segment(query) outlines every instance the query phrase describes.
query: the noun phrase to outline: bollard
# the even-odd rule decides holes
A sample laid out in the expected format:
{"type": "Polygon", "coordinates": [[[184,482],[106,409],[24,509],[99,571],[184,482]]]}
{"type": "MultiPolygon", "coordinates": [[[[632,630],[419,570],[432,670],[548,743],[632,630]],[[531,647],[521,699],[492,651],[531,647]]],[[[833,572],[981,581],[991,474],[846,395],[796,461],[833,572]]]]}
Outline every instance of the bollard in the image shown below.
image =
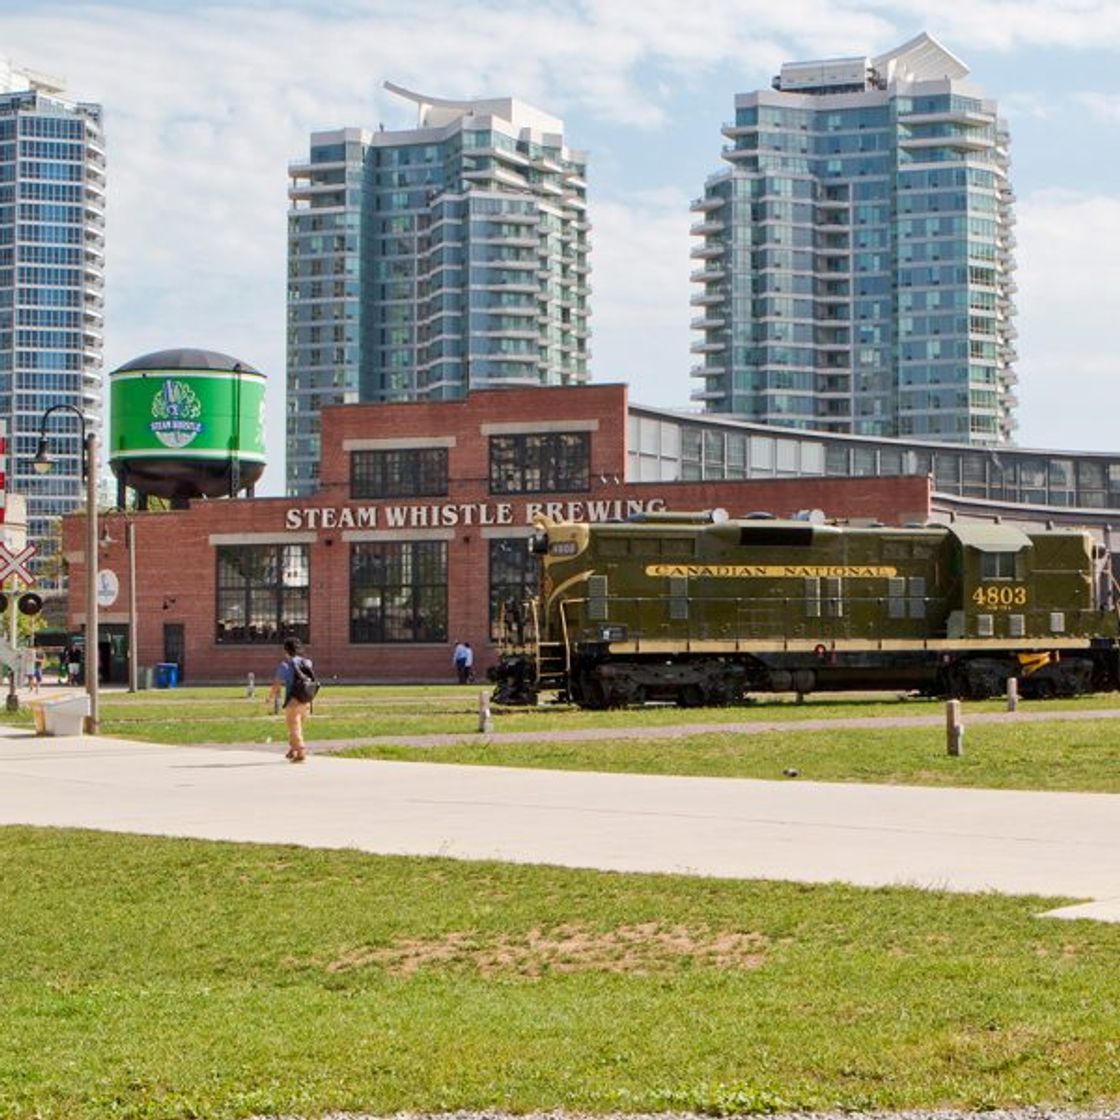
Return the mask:
{"type": "Polygon", "coordinates": [[[252,699],[255,694],[255,675],[253,672],[249,672],[247,682],[246,697],[252,699]]]}
{"type": "Polygon", "coordinates": [[[489,734],[493,732],[493,722],[491,716],[490,699],[489,694],[485,691],[481,691],[479,697],[479,725],[478,729],[480,733],[489,734]]]}
{"type": "Polygon", "coordinates": [[[1019,697],[1018,688],[1018,679],[1013,677],[1008,679],[1007,684],[1007,710],[1010,712],[1016,712],[1018,708],[1018,701],[1019,697]]]}
{"type": "Polygon", "coordinates": [[[961,713],[961,704],[959,700],[949,700],[946,705],[946,730],[947,752],[950,756],[958,757],[963,754],[963,742],[964,730],[961,713]]]}

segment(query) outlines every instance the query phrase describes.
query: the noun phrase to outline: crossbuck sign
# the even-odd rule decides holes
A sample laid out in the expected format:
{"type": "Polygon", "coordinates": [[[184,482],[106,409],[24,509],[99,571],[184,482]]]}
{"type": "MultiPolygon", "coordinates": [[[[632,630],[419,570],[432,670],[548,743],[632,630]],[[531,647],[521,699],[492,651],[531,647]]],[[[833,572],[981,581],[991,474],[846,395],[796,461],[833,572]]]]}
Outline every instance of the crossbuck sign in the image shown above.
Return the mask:
{"type": "Polygon", "coordinates": [[[13,553],[0,543],[0,584],[11,575],[30,587],[35,582],[34,578],[26,564],[37,551],[35,544],[29,544],[17,553],[13,553]]]}

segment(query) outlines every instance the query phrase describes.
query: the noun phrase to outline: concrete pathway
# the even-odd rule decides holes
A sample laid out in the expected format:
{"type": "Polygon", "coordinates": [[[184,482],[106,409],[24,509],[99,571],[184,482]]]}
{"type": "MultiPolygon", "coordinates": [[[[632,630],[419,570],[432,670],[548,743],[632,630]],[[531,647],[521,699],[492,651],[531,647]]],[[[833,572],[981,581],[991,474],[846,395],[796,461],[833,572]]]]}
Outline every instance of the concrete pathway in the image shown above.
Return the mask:
{"type": "Polygon", "coordinates": [[[938,789],[871,785],[545,771],[313,757],[301,767],[283,761],[283,747],[227,748],[161,746],[103,737],[41,738],[5,727],[0,730],[0,823],[63,826],[159,835],[356,849],[378,853],[502,860],[610,870],[920,887],[958,891],[996,891],[1094,900],[1050,913],[1120,922],[1120,795],[938,789]]]}

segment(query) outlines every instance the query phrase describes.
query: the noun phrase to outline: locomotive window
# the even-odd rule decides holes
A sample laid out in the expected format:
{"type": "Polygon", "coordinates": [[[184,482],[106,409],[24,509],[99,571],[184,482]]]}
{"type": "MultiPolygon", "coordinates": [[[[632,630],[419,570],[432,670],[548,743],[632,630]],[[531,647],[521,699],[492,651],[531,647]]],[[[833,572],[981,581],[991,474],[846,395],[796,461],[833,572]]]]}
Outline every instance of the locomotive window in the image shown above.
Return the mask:
{"type": "Polygon", "coordinates": [[[986,552],[981,554],[981,579],[986,580],[1011,580],[1016,578],[1017,554],[1008,552],[986,552]]]}
{"type": "Polygon", "coordinates": [[[661,552],[665,557],[692,558],[694,550],[692,539],[683,538],[664,538],[661,543],[661,552]]]}

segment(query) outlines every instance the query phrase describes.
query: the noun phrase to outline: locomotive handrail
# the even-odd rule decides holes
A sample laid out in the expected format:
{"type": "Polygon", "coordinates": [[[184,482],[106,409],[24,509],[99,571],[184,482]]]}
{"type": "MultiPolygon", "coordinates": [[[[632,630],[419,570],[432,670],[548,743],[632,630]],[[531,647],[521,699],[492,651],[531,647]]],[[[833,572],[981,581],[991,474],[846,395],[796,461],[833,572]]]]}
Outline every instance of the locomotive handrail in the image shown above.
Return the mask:
{"type": "Polygon", "coordinates": [[[571,648],[570,633],[566,611],[567,602],[561,599],[560,606],[560,619],[562,639],[562,646],[564,653],[564,668],[566,680],[570,683],[571,677],[571,648]]]}

